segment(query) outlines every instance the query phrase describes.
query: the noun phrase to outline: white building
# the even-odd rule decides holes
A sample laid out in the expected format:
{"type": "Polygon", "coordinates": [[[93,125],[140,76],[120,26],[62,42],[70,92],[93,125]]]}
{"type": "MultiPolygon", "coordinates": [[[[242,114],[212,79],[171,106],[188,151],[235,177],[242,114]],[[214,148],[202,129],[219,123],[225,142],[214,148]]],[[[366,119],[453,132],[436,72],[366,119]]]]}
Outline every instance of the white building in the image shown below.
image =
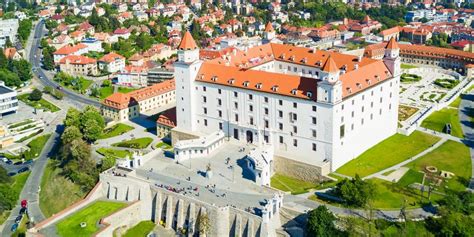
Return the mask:
{"type": "Polygon", "coordinates": [[[102,52],[105,50],[102,47],[102,42],[98,40],[95,38],[86,38],[82,40],[81,43],[87,46],[87,51],[102,52]]]}
{"type": "Polygon", "coordinates": [[[178,60],[175,64],[177,127],[172,130],[173,143],[182,140],[194,138],[222,130],[227,136],[259,146],[268,145],[273,146],[275,158],[275,169],[293,176],[304,175],[306,179],[316,179],[336,169],[386,138],[396,133],[397,128],[400,64],[398,44],[393,40],[387,44],[383,61],[332,52],[278,44],[266,44],[219,58],[204,62],[199,59],[199,50],[190,33],[187,31],[178,49],[178,60]]]}
{"type": "Polygon", "coordinates": [[[15,113],[18,109],[18,105],[17,92],[6,86],[5,85],[3,81],[0,81],[0,115],[2,116],[5,114],[11,113],[15,113]]]}
{"type": "Polygon", "coordinates": [[[18,19],[8,19],[6,20],[0,20],[0,47],[3,48],[8,40],[10,40],[10,42],[15,43],[17,39],[17,32],[19,27],[19,23],[18,19]]]}

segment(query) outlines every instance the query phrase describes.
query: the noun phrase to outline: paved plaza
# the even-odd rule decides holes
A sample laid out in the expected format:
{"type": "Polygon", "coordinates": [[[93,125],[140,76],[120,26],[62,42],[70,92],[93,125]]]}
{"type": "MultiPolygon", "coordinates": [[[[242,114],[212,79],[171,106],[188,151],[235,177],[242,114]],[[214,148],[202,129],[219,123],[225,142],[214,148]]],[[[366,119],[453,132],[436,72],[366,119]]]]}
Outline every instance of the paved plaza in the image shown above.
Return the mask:
{"type": "Polygon", "coordinates": [[[229,205],[246,210],[254,210],[257,212],[266,199],[270,199],[276,191],[269,188],[256,185],[251,179],[252,175],[241,167],[245,164],[244,157],[252,147],[247,145],[243,145],[234,140],[232,140],[225,144],[209,157],[184,161],[179,163],[161,153],[160,157],[152,159],[136,170],[136,175],[144,179],[148,179],[156,185],[178,190],[185,189],[180,193],[191,196],[203,201],[221,206],[229,205]],[[213,175],[209,178],[205,177],[205,172],[210,165],[213,175]]]}

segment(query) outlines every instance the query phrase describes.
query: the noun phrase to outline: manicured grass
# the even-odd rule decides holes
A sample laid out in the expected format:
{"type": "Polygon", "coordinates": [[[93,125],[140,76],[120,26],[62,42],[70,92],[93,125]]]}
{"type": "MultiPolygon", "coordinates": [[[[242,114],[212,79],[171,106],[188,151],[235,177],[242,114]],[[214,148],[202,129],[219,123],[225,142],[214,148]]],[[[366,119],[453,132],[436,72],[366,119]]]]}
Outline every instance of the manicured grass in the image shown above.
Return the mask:
{"type": "Polygon", "coordinates": [[[136,90],[138,89],[133,88],[123,87],[119,87],[118,90],[118,92],[124,93],[128,93],[136,90]]]}
{"type": "Polygon", "coordinates": [[[120,209],[125,207],[128,204],[124,203],[102,201],[98,201],[82,209],[58,223],[56,227],[59,235],[65,237],[74,236],[78,237],[82,236],[87,237],[91,236],[99,230],[97,223],[100,219],[109,215],[120,209]],[[87,225],[84,229],[80,225],[84,221],[87,225]]]}
{"type": "Polygon", "coordinates": [[[28,158],[35,158],[39,156],[43,149],[43,148],[48,140],[51,136],[51,134],[47,134],[38,137],[30,141],[27,145],[30,149],[30,150],[26,152],[29,154],[24,157],[28,158]]]}
{"type": "Polygon", "coordinates": [[[363,177],[387,168],[397,164],[412,157],[426,149],[437,142],[440,138],[416,131],[409,136],[405,136],[400,134],[396,134],[390,137],[378,144],[368,150],[355,159],[347,163],[343,166],[336,170],[336,172],[342,174],[354,177],[356,173],[363,177]]]}
{"type": "Polygon", "coordinates": [[[397,183],[402,186],[405,187],[406,187],[414,183],[418,183],[422,184],[424,175],[422,172],[416,171],[412,169],[409,169],[404,175],[397,183]]]}
{"type": "Polygon", "coordinates": [[[20,143],[29,139],[36,136],[37,135],[43,132],[43,129],[40,129],[35,132],[30,134],[30,135],[23,137],[20,139],[16,141],[16,143],[20,143]]]}
{"type": "Polygon", "coordinates": [[[121,123],[117,124],[116,124],[109,128],[106,128],[100,138],[101,139],[109,138],[121,135],[125,133],[134,129],[134,127],[121,123]]]}
{"type": "Polygon", "coordinates": [[[128,230],[127,231],[123,236],[124,237],[143,237],[147,236],[148,233],[154,229],[155,225],[156,224],[151,221],[142,221],[133,227],[128,230]]]}
{"type": "Polygon", "coordinates": [[[9,127],[7,128],[11,129],[19,127],[33,122],[33,120],[32,119],[28,119],[26,120],[25,120],[21,122],[15,123],[13,123],[7,126],[9,127]]]}
{"type": "Polygon", "coordinates": [[[100,93],[100,99],[102,100],[114,93],[113,92],[114,90],[112,86],[108,87],[102,87],[99,89],[100,93]]]}
{"type": "Polygon", "coordinates": [[[98,150],[97,148],[97,153],[98,153],[104,156],[109,156],[121,158],[126,158],[127,156],[130,158],[132,158],[132,154],[130,151],[126,150],[119,150],[107,148],[99,148],[98,150]]]}
{"type": "Polygon", "coordinates": [[[448,106],[455,108],[459,108],[461,101],[461,96],[459,96],[448,106]]]}
{"type": "Polygon", "coordinates": [[[139,138],[133,139],[126,141],[121,142],[112,144],[112,146],[122,147],[139,149],[143,149],[147,147],[153,140],[152,138],[148,137],[142,137],[144,138],[139,138]]]}
{"type": "Polygon", "coordinates": [[[290,177],[276,173],[271,178],[271,187],[287,192],[291,192],[293,194],[299,194],[308,192],[309,189],[317,188],[317,184],[301,180],[300,180],[290,177]]]}
{"type": "Polygon", "coordinates": [[[442,190],[446,184],[449,189],[460,191],[465,190],[469,182],[471,174],[471,164],[469,148],[463,144],[452,141],[447,141],[435,150],[416,160],[406,165],[408,167],[414,170],[421,171],[425,171],[425,166],[433,166],[437,168],[439,172],[443,170],[451,172],[456,175],[450,179],[443,179],[446,181],[439,186],[442,190]]]}
{"type": "Polygon", "coordinates": [[[451,135],[458,137],[463,137],[463,135],[459,118],[459,114],[457,109],[445,108],[434,112],[427,118],[422,122],[421,126],[426,128],[440,132],[444,132],[445,125],[450,122],[451,126],[451,135]]]}
{"type": "Polygon", "coordinates": [[[32,101],[28,99],[29,95],[30,94],[21,94],[23,95],[18,95],[17,98],[22,101],[28,105],[38,109],[42,109],[47,111],[56,112],[60,110],[58,107],[46,100],[42,98],[41,100],[37,101],[32,101]]]}
{"type": "Polygon", "coordinates": [[[406,64],[401,64],[401,68],[403,69],[407,69],[418,68],[418,66],[406,64]]]}
{"type": "Polygon", "coordinates": [[[81,189],[79,185],[75,184],[60,174],[62,171],[61,169],[56,167],[52,161],[50,160],[44,172],[41,182],[41,191],[39,197],[39,202],[40,208],[45,216],[49,217],[71,205],[84,197],[85,193],[81,189]]]}
{"type": "Polygon", "coordinates": [[[172,146],[167,143],[163,142],[158,142],[160,143],[156,144],[156,148],[160,148],[164,150],[168,150],[173,148],[172,146]]]}

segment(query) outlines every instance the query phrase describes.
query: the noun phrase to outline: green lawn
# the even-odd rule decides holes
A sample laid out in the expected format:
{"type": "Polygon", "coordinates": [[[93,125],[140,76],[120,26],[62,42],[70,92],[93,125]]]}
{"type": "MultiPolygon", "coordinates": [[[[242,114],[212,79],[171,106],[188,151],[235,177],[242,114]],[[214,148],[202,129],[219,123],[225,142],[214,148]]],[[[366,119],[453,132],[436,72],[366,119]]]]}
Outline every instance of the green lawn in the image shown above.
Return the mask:
{"type": "Polygon", "coordinates": [[[127,156],[130,158],[132,158],[132,154],[130,151],[126,150],[119,150],[108,148],[102,148],[104,147],[97,149],[97,153],[98,153],[104,156],[109,156],[122,158],[126,158],[127,156]]]}
{"type": "Polygon", "coordinates": [[[8,128],[11,129],[19,127],[33,122],[33,120],[32,119],[28,119],[17,123],[13,123],[8,125],[8,128]]]}
{"type": "Polygon", "coordinates": [[[142,221],[133,227],[128,230],[127,231],[123,236],[124,237],[143,237],[147,236],[148,233],[154,229],[155,225],[156,224],[151,221],[142,221]]]}
{"type": "Polygon", "coordinates": [[[112,95],[114,90],[112,86],[108,87],[102,87],[99,89],[100,93],[100,99],[102,100],[111,95],[112,95]]]}
{"type": "Polygon", "coordinates": [[[410,136],[405,136],[400,134],[396,134],[379,143],[365,152],[355,159],[347,163],[343,166],[336,170],[336,172],[342,174],[350,176],[354,176],[358,174],[362,177],[372,174],[397,164],[412,157],[426,149],[440,140],[438,137],[432,136],[415,130],[410,136]]]}
{"type": "Polygon", "coordinates": [[[459,106],[461,102],[461,96],[459,96],[448,106],[455,108],[459,108],[459,106]]]}
{"type": "Polygon", "coordinates": [[[118,92],[124,93],[128,93],[136,90],[138,89],[133,88],[123,87],[119,87],[118,90],[118,92]]]}
{"type": "Polygon", "coordinates": [[[23,95],[18,95],[17,98],[22,101],[28,105],[38,109],[42,109],[47,111],[56,112],[60,110],[58,107],[46,100],[42,98],[41,100],[37,101],[32,101],[28,99],[29,95],[30,94],[21,94],[23,95]]]}
{"type": "Polygon", "coordinates": [[[51,136],[51,134],[46,134],[41,136],[40,136],[30,141],[27,145],[30,149],[30,150],[26,152],[25,157],[27,159],[32,159],[38,157],[42,151],[46,143],[51,136]]]}
{"type": "Polygon", "coordinates": [[[117,124],[116,124],[109,128],[106,128],[100,138],[100,139],[104,139],[113,137],[121,135],[125,133],[134,129],[134,127],[121,123],[117,124]]]}
{"type": "Polygon", "coordinates": [[[420,183],[420,185],[423,181],[423,176],[425,175],[421,172],[411,169],[409,169],[404,175],[397,183],[402,186],[405,187],[406,187],[414,183],[420,183]]]}
{"type": "Polygon", "coordinates": [[[317,188],[317,184],[315,183],[300,180],[290,177],[276,173],[271,178],[271,187],[287,192],[291,192],[293,194],[299,194],[308,192],[309,189],[317,188]]]}
{"type": "Polygon", "coordinates": [[[418,68],[418,66],[406,64],[401,64],[401,68],[403,69],[407,69],[418,68]]]}
{"type": "Polygon", "coordinates": [[[78,237],[82,236],[87,237],[91,236],[99,230],[97,223],[100,219],[105,217],[111,214],[120,209],[124,208],[128,204],[124,203],[104,201],[98,201],[82,209],[58,223],[56,227],[58,232],[60,236],[66,237],[73,236],[78,237]],[[83,229],[79,224],[84,222],[88,225],[83,229]]]}
{"type": "Polygon", "coordinates": [[[139,138],[133,139],[126,141],[121,142],[112,144],[112,146],[123,147],[128,148],[143,149],[147,147],[153,140],[153,138],[147,137],[142,137],[144,138],[139,138]]]}
{"type": "Polygon", "coordinates": [[[460,191],[465,190],[465,189],[469,182],[471,174],[471,164],[469,148],[463,144],[452,141],[447,141],[435,150],[406,165],[408,167],[414,170],[421,171],[425,171],[425,166],[435,166],[440,171],[442,170],[454,173],[456,175],[451,179],[445,179],[445,183],[441,184],[440,189],[443,189],[446,184],[449,189],[460,191]]]}
{"type": "Polygon", "coordinates": [[[448,108],[444,108],[444,109],[434,112],[427,118],[422,122],[421,126],[426,128],[440,132],[443,132],[444,128],[447,123],[451,123],[451,135],[458,137],[463,137],[461,126],[459,119],[459,114],[457,109],[448,108]]]}
{"type": "Polygon", "coordinates": [[[43,176],[41,182],[41,191],[39,197],[39,201],[40,208],[45,216],[49,217],[58,212],[62,210],[83,198],[85,194],[81,189],[79,185],[75,184],[60,174],[62,171],[59,167],[58,169],[50,159],[43,176]]]}
{"type": "Polygon", "coordinates": [[[156,144],[156,148],[163,148],[161,149],[168,150],[173,148],[173,147],[167,143],[163,142],[158,142],[160,143],[156,144]]]}

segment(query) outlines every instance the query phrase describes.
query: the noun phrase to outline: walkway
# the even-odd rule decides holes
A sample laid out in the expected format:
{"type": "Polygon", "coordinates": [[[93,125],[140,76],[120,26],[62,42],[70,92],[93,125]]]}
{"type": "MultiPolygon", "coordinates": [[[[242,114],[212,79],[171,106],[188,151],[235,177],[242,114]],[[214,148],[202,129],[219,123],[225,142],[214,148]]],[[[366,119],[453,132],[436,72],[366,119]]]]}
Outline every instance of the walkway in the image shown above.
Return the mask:
{"type": "Polygon", "coordinates": [[[462,130],[465,136],[465,140],[464,142],[470,149],[472,169],[472,173],[471,178],[469,185],[469,189],[472,190],[474,189],[474,93],[470,91],[470,93],[463,95],[459,109],[459,116],[462,130]]]}

